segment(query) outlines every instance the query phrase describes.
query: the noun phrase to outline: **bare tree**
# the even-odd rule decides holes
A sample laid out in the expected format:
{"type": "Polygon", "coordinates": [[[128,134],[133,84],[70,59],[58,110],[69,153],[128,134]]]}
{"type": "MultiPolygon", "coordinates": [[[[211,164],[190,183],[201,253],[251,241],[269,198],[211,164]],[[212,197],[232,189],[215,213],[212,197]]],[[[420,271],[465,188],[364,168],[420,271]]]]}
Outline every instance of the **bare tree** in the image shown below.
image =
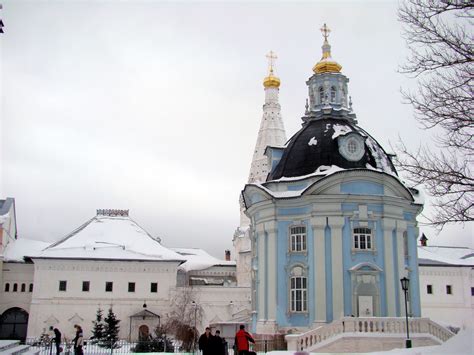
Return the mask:
{"type": "Polygon", "coordinates": [[[191,288],[187,287],[177,287],[175,291],[177,293],[172,296],[172,304],[170,309],[170,313],[167,314],[167,319],[164,328],[168,334],[173,334],[176,340],[181,341],[183,351],[192,351],[196,344],[199,334],[197,327],[201,323],[202,317],[202,309],[197,301],[196,296],[191,288]]]}
{"type": "Polygon", "coordinates": [[[417,151],[411,152],[401,141],[398,146],[398,156],[395,161],[400,171],[405,172],[409,180],[416,185],[424,185],[430,195],[434,197],[434,214],[428,217],[429,223],[441,230],[447,223],[452,223],[473,221],[474,188],[473,165],[474,154],[473,80],[474,76],[473,57],[473,25],[474,5],[473,1],[457,0],[405,0],[399,10],[399,19],[403,25],[404,34],[410,53],[406,63],[401,68],[401,72],[417,78],[418,88],[413,92],[403,91],[405,101],[413,106],[416,120],[426,129],[435,129],[434,145],[420,145],[417,151]]]}

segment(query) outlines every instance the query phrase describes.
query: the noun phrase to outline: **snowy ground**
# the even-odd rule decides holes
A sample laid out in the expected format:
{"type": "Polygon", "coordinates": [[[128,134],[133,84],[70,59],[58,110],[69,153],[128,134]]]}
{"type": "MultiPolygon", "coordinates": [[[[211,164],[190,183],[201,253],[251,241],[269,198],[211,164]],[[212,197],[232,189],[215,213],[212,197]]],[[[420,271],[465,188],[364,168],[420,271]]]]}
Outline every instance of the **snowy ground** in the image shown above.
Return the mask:
{"type": "MultiPolygon", "coordinates": [[[[434,354],[453,355],[474,355],[474,332],[471,328],[466,330],[462,330],[456,335],[445,343],[439,346],[419,347],[408,349],[396,349],[384,352],[377,352],[377,354],[396,355],[430,355],[434,354]]],[[[85,351],[85,355],[93,355],[110,354],[110,350],[104,351],[105,349],[93,346],[86,346],[85,351]]],[[[274,351],[266,353],[268,355],[294,355],[295,351],[274,351]]],[[[114,354],[119,355],[137,354],[138,353],[128,352],[126,346],[120,349],[114,350],[114,354]]],[[[172,353],[146,353],[149,355],[171,355],[172,353]]],[[[176,355],[192,355],[192,353],[173,353],[176,355]]],[[[373,355],[376,353],[365,353],[365,355],[373,355]]],[[[319,353],[318,354],[323,355],[326,353],[319,353]]],[[[298,353],[302,355],[305,353],[298,353]]]]}

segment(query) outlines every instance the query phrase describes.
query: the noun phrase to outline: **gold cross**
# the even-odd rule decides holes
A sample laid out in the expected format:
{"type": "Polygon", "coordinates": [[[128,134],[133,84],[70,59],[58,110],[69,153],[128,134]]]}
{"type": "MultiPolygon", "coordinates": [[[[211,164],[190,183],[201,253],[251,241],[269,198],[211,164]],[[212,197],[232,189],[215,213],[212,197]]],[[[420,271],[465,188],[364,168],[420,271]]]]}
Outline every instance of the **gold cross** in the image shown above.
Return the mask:
{"type": "Polygon", "coordinates": [[[266,56],[269,62],[269,72],[272,73],[273,73],[273,69],[274,63],[277,58],[276,54],[272,51],[270,51],[266,56]]]}
{"type": "Polygon", "coordinates": [[[323,36],[325,40],[326,42],[328,37],[331,31],[327,26],[325,22],[323,26],[323,28],[322,26],[320,30],[323,34],[323,36]]]}

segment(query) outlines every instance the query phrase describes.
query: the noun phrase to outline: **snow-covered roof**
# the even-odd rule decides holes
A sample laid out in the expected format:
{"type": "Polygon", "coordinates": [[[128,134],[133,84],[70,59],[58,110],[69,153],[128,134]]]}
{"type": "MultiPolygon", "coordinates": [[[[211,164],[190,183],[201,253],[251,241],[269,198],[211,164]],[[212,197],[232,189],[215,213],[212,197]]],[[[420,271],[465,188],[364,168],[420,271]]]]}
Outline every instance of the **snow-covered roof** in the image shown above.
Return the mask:
{"type": "Polygon", "coordinates": [[[174,251],[179,254],[187,260],[179,266],[179,269],[186,272],[193,271],[203,270],[215,266],[235,266],[237,262],[233,261],[220,260],[212,256],[202,249],[194,248],[170,248],[174,251]]]}
{"type": "Polygon", "coordinates": [[[5,261],[24,262],[24,256],[35,256],[40,254],[43,249],[47,247],[50,243],[42,241],[35,240],[23,238],[18,238],[10,241],[5,248],[3,255],[4,262],[5,261]]]}
{"type": "Polygon", "coordinates": [[[466,247],[437,246],[418,246],[418,261],[419,265],[442,266],[474,266],[474,249],[466,247]]]}
{"type": "Polygon", "coordinates": [[[185,259],[175,252],[161,245],[159,239],[153,237],[128,216],[128,210],[127,213],[122,215],[98,214],[83,225],[59,241],[42,251],[38,257],[43,258],[99,259],[132,260],[167,261],[184,261],[185,259]]]}

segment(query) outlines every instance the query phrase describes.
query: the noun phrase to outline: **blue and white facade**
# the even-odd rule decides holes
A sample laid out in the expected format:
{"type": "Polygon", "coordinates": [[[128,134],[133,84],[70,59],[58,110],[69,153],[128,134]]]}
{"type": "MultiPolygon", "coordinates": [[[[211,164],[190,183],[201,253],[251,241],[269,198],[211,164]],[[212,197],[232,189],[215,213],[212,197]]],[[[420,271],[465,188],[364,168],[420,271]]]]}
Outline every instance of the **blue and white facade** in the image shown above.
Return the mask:
{"type": "Polygon", "coordinates": [[[409,313],[414,316],[421,316],[417,258],[417,241],[418,231],[416,217],[421,211],[423,205],[417,202],[417,191],[406,187],[399,179],[390,158],[376,140],[358,126],[348,97],[347,78],[339,72],[341,67],[330,57],[330,47],[326,39],[323,49],[323,59],[314,67],[315,74],[308,80],[309,98],[301,130],[294,135],[283,148],[268,148],[266,152],[271,169],[265,183],[247,183],[242,193],[246,213],[250,220],[250,234],[252,245],[252,280],[253,332],[260,334],[280,334],[295,330],[303,330],[347,316],[372,316],[389,317],[405,315],[404,298],[399,280],[405,276],[410,279],[409,313]]]}

